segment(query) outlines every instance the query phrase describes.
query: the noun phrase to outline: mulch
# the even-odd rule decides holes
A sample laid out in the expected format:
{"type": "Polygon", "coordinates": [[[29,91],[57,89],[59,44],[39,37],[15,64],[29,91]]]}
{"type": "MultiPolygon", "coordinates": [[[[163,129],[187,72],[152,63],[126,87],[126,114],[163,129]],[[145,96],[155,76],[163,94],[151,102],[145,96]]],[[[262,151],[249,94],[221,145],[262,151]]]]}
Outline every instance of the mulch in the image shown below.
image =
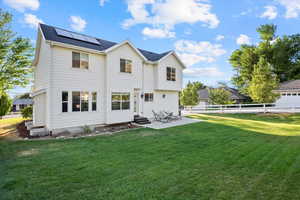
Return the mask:
{"type": "Polygon", "coordinates": [[[25,121],[22,122],[17,125],[17,129],[19,134],[19,137],[26,138],[30,138],[30,131],[28,130],[27,129],[25,125],[25,121]]]}

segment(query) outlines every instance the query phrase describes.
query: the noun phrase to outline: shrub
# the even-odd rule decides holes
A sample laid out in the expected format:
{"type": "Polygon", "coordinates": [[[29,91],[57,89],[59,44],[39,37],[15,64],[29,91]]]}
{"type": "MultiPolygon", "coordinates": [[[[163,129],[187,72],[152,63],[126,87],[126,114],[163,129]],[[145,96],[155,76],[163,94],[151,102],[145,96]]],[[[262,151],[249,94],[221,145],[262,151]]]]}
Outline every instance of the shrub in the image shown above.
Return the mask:
{"type": "Polygon", "coordinates": [[[91,133],[92,132],[91,128],[87,125],[86,125],[82,127],[84,133],[87,134],[91,133]]]}
{"type": "Polygon", "coordinates": [[[21,110],[22,117],[25,118],[32,118],[33,109],[32,106],[29,106],[21,110]]]}
{"type": "Polygon", "coordinates": [[[0,119],[10,111],[12,105],[12,101],[9,96],[9,95],[5,93],[1,93],[0,91],[0,119]]]}

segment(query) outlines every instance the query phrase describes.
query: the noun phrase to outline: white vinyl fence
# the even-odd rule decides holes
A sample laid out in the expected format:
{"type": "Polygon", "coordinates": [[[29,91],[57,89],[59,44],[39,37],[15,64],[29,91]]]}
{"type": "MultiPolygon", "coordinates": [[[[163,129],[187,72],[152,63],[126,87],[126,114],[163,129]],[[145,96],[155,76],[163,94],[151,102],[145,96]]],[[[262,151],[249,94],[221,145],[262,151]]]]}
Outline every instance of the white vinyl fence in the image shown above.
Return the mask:
{"type": "Polygon", "coordinates": [[[220,105],[209,105],[193,107],[185,107],[183,112],[186,113],[257,113],[276,112],[292,112],[292,113],[296,112],[300,112],[300,106],[296,107],[279,107],[277,106],[273,103],[265,103],[263,104],[240,104],[220,105]]]}

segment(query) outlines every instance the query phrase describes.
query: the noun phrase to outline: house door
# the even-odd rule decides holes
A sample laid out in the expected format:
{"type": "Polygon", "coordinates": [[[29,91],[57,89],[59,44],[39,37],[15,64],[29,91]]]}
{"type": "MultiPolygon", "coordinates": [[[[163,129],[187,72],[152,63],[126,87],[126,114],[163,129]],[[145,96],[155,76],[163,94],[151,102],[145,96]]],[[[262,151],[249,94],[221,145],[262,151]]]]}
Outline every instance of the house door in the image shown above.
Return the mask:
{"type": "Polygon", "coordinates": [[[135,115],[139,115],[139,92],[134,92],[134,113],[135,115]]]}

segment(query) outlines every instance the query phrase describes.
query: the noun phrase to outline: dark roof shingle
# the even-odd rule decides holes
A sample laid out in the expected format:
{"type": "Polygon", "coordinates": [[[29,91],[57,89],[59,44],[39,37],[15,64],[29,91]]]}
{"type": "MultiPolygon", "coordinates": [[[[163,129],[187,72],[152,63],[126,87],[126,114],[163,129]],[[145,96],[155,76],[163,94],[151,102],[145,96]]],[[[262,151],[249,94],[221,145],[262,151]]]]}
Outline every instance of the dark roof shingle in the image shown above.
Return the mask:
{"type": "Polygon", "coordinates": [[[284,82],[280,84],[278,90],[295,90],[300,89],[300,79],[296,80],[292,80],[284,82]]]}
{"type": "MultiPolygon", "coordinates": [[[[116,42],[113,42],[105,40],[98,38],[96,38],[100,44],[95,44],[75,39],[62,36],[56,34],[55,27],[43,24],[39,24],[46,40],[54,41],[72,45],[91,49],[100,51],[104,51],[109,48],[117,44],[116,42]]],[[[143,55],[150,61],[157,61],[159,60],[166,55],[172,51],[165,52],[160,54],[140,49],[137,50],[143,55]]],[[[71,31],[66,30],[66,31],[71,32],[71,31]]]]}

